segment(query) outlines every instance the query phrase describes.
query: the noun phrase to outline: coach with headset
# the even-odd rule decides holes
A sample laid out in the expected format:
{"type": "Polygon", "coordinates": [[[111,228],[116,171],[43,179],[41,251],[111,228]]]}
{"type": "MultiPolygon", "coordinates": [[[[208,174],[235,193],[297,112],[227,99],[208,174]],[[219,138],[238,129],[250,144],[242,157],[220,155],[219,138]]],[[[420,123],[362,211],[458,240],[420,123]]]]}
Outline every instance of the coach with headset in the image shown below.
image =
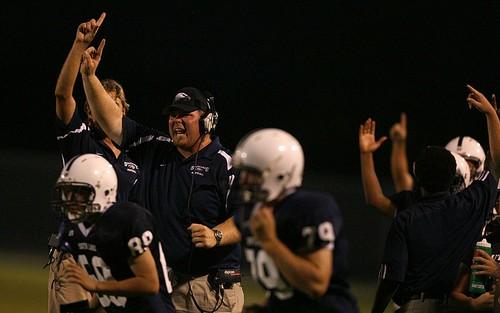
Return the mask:
{"type": "Polygon", "coordinates": [[[234,170],[231,165],[231,152],[222,146],[218,138],[213,132],[217,124],[218,115],[213,105],[213,97],[193,87],[183,88],[177,92],[171,104],[162,111],[168,116],[169,137],[159,131],[143,125],[123,115],[103,88],[95,74],[95,69],[100,60],[99,53],[85,53],[81,68],[82,79],[88,102],[104,132],[115,142],[126,149],[129,156],[142,170],[140,180],[129,197],[153,212],[161,240],[165,246],[167,264],[171,268],[169,276],[174,287],[172,298],[178,312],[241,312],[243,307],[243,293],[239,280],[240,255],[239,235],[232,219],[234,207],[227,202],[234,178],[234,170]]]}

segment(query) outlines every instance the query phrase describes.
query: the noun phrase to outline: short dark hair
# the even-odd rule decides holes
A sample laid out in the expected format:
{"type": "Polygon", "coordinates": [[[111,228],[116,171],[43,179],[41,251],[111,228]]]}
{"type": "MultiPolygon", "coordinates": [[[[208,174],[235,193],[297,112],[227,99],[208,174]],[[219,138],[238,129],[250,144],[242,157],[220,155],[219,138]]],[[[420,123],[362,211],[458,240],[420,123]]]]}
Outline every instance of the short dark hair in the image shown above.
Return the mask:
{"type": "Polygon", "coordinates": [[[419,153],[415,161],[414,168],[414,173],[419,185],[429,192],[440,192],[449,190],[456,173],[456,162],[452,154],[444,148],[439,146],[427,146],[419,153]]]}

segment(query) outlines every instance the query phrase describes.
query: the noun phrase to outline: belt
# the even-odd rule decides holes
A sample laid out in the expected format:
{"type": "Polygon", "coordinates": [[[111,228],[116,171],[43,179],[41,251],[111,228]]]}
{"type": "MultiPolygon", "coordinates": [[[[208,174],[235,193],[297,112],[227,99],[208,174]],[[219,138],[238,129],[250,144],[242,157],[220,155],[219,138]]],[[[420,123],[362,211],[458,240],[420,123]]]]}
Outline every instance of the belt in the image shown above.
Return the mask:
{"type": "Polygon", "coordinates": [[[172,287],[175,289],[176,286],[179,286],[190,281],[199,277],[202,277],[209,274],[201,274],[195,275],[184,273],[179,271],[175,271],[171,268],[168,268],[168,277],[172,284],[172,287]]]}
{"type": "Polygon", "coordinates": [[[220,285],[224,287],[224,289],[232,289],[235,282],[240,282],[241,278],[239,269],[235,270],[213,270],[208,273],[209,274],[193,275],[175,271],[169,267],[168,272],[169,279],[171,282],[174,289],[177,286],[181,285],[199,277],[207,276],[207,281],[213,286],[220,285]],[[230,272],[229,279],[227,275],[222,274],[226,272],[230,272]]]}
{"type": "Polygon", "coordinates": [[[444,293],[428,292],[422,292],[414,294],[413,294],[408,297],[406,302],[412,300],[420,300],[424,301],[425,299],[429,299],[440,300],[444,302],[446,302],[448,298],[448,294],[444,293]]]}

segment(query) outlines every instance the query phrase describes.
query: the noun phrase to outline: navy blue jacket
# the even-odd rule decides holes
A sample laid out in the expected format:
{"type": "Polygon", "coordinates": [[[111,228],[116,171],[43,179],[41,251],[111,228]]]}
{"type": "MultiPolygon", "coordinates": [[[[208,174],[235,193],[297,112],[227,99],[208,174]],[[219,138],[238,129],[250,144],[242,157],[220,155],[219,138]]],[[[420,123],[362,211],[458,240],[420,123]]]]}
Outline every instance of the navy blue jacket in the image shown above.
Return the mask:
{"type": "Polygon", "coordinates": [[[158,226],[158,230],[165,245],[168,265],[178,272],[199,276],[207,274],[218,268],[239,268],[240,258],[240,244],[215,247],[211,249],[194,248],[191,242],[191,235],[187,229],[191,223],[199,223],[211,228],[225,221],[233,215],[233,208],[227,201],[234,177],[230,152],[221,145],[217,137],[212,137],[212,143],[196,154],[186,159],[179,153],[169,138],[161,132],[142,125],[128,118],[123,118],[123,146],[128,148],[127,153],[141,168],[141,178],[133,193],[133,199],[151,211],[158,226]]]}

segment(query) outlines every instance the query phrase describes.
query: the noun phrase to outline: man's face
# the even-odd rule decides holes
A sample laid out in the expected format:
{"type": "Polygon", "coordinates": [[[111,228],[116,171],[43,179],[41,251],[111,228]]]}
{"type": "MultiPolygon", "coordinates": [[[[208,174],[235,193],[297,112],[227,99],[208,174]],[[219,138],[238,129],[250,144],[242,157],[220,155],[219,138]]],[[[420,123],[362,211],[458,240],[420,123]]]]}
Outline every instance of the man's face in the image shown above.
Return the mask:
{"type": "Polygon", "coordinates": [[[170,113],[168,122],[169,126],[169,132],[175,146],[181,149],[186,150],[191,150],[195,148],[193,147],[200,138],[199,120],[203,113],[201,110],[198,110],[190,112],[176,111],[175,110],[170,113]]]}

